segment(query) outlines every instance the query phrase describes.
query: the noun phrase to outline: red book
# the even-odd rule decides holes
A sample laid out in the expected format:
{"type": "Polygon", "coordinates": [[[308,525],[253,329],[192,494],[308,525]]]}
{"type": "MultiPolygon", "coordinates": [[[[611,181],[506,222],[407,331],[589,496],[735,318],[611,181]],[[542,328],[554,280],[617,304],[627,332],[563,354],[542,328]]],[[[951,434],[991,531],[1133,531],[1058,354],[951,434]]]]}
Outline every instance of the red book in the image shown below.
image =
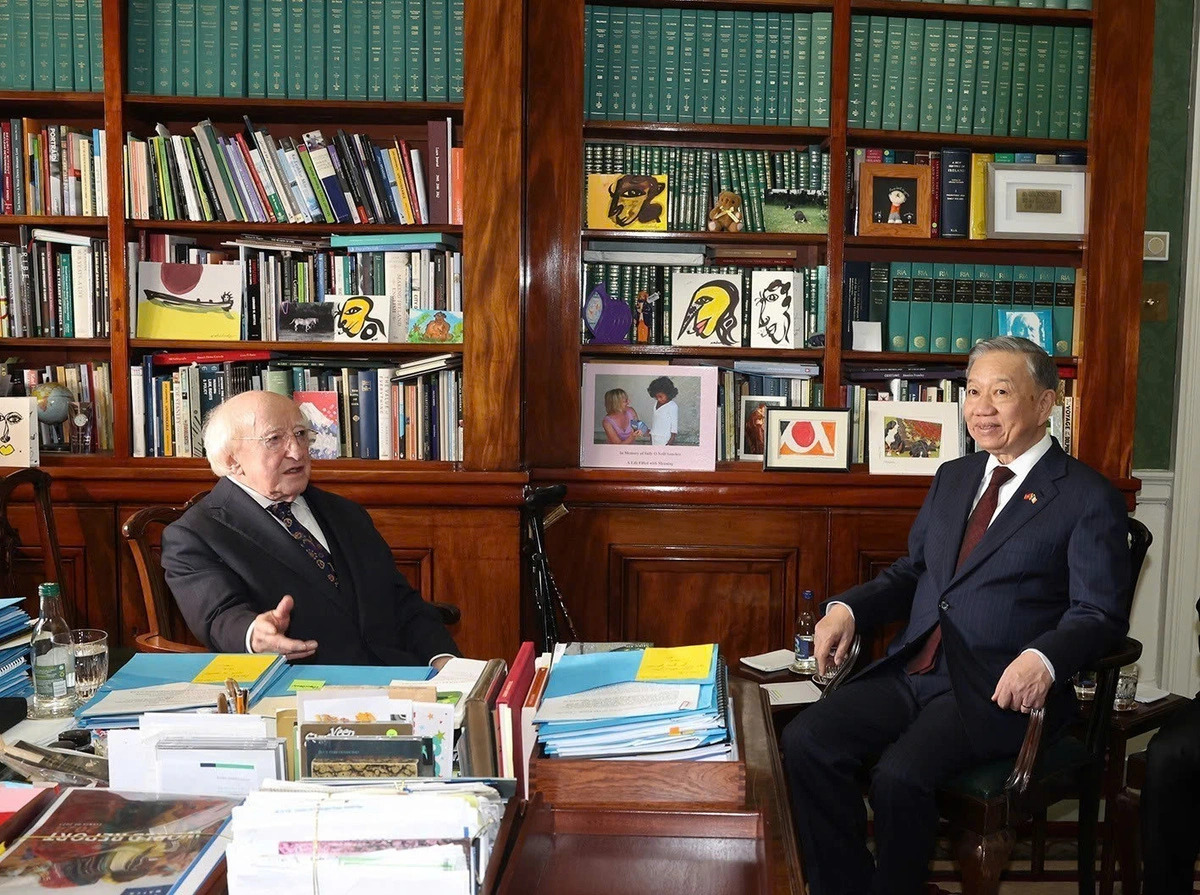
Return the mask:
{"type": "Polygon", "coordinates": [[[12,169],[13,163],[11,122],[6,120],[0,123],[0,166],[3,172],[2,195],[3,199],[2,214],[14,214],[14,205],[12,169]]]}
{"type": "Polygon", "coordinates": [[[234,350],[178,352],[161,352],[153,355],[153,365],[158,366],[166,366],[185,365],[193,363],[218,363],[242,361],[259,361],[271,359],[276,353],[269,350],[261,349],[238,349],[234,350]]]}
{"type": "Polygon", "coordinates": [[[399,143],[401,150],[400,154],[406,180],[417,220],[413,223],[420,224],[426,224],[431,222],[422,217],[418,194],[411,157],[411,148],[407,140],[401,139],[399,143]]]}
{"type": "Polygon", "coordinates": [[[533,642],[527,641],[522,643],[512,663],[508,674],[496,700],[496,706],[493,716],[495,727],[499,775],[503,777],[515,777],[520,763],[521,748],[518,739],[522,706],[531,684],[534,671],[535,648],[533,642]]]}
{"type": "Polygon", "coordinates": [[[464,175],[463,163],[464,151],[462,147],[452,147],[450,151],[450,182],[451,186],[450,197],[450,224],[462,225],[464,220],[463,211],[463,197],[464,175]]]}

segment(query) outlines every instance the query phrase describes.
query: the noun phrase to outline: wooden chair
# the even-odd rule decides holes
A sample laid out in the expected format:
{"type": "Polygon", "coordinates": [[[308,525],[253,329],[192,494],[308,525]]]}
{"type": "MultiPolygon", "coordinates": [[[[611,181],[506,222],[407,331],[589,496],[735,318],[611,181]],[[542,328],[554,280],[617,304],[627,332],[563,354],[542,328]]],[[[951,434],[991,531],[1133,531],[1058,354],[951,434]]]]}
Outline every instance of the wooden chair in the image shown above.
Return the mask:
{"type": "MultiPolygon", "coordinates": [[[[208,493],[204,491],[195,495],[182,507],[159,505],[147,507],[132,515],[123,525],[122,532],[130,547],[137,568],[150,631],[135,638],[140,652],[192,652],[205,650],[191,636],[163,576],[159,551],[151,544],[158,541],[152,535],[179,518],[184,512],[208,493]]],[[[449,626],[461,621],[461,610],[452,603],[432,602],[443,624],[449,626]]]]}
{"type": "MultiPolygon", "coordinates": [[[[1010,759],[996,760],[964,772],[938,791],[939,809],[954,833],[964,895],[994,895],[1015,843],[1015,829],[1020,821],[1041,815],[1049,805],[1067,798],[1079,799],[1078,858],[1079,893],[1095,895],[1096,836],[1108,730],[1120,668],[1139,659],[1142,644],[1126,637],[1117,649],[1094,665],[1098,688],[1081,737],[1071,733],[1048,743],[1043,742],[1044,708],[1031,711],[1024,741],[1015,763],[1010,759]]],[[[1128,518],[1131,573],[1126,609],[1131,607],[1135,587],[1153,535],[1140,521],[1128,518]]],[[[847,671],[826,687],[826,694],[851,675],[847,671]]]]}
{"type": "Polygon", "coordinates": [[[68,625],[75,626],[69,589],[63,566],[50,497],[51,474],[37,468],[24,468],[12,472],[0,479],[0,572],[5,588],[4,595],[15,595],[17,591],[15,572],[18,549],[23,546],[19,534],[9,521],[9,504],[18,488],[28,484],[32,489],[34,507],[37,512],[44,574],[43,580],[58,582],[62,591],[63,608],[68,625]]]}

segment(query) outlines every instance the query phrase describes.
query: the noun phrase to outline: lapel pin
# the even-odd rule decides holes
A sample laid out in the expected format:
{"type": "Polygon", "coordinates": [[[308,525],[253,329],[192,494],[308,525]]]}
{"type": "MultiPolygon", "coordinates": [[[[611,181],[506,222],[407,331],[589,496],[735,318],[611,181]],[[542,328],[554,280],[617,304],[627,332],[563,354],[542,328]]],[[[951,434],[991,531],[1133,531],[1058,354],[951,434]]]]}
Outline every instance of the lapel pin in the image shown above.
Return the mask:
{"type": "Polygon", "coordinates": [[[1030,502],[1032,504],[1037,504],[1037,496],[1035,492],[1030,492],[1025,494],[1023,499],[1030,502]]]}

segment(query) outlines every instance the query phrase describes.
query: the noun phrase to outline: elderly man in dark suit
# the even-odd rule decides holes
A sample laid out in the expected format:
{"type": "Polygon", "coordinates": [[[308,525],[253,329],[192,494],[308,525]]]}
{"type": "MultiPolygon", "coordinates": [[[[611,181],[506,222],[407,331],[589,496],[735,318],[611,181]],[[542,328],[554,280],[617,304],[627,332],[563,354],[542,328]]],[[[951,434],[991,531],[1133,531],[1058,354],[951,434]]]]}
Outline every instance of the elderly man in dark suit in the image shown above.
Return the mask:
{"type": "Polygon", "coordinates": [[[166,579],[193,634],[214,650],[282,653],[293,661],[309,659],[327,664],[438,665],[459,650],[434,611],[397,571],[390,549],[361,505],[310,485],[312,430],[293,400],[271,392],[245,392],[226,401],[213,411],[205,425],[204,444],[212,469],[221,479],[211,492],[162,533],[162,563],[166,579]]]}
{"type": "Polygon", "coordinates": [[[1130,574],[1125,503],[1115,488],[1094,470],[1068,456],[1045,430],[1059,381],[1054,361],[1029,340],[1003,337],[976,344],[969,359],[963,416],[980,451],[941,466],[909,534],[908,554],[870,581],[832,599],[814,634],[819,664],[843,659],[856,631],[907,619],[907,625],[882,658],[791,722],[783,733],[784,760],[812,895],[906,894],[923,892],[937,830],[936,787],[973,764],[1018,752],[1030,709],[1045,706],[1052,731],[1067,720],[1073,674],[1116,644],[1129,626],[1123,598],[1130,574]],[[873,760],[869,793],[874,814],[876,854],[868,852],[859,774],[873,760]]]}

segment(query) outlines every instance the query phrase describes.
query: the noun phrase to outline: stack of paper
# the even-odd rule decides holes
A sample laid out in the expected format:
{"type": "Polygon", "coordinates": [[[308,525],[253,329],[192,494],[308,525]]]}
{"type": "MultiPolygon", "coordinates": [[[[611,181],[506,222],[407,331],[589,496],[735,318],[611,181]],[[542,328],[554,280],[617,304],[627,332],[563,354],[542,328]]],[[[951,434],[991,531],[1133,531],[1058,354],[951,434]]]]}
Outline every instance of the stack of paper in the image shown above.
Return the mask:
{"type": "Polygon", "coordinates": [[[694,646],[563,656],[551,667],[542,703],[534,719],[547,756],[579,758],[625,758],[720,759],[731,755],[724,669],[714,643],[694,646]]]}
{"type": "Polygon", "coordinates": [[[0,600],[0,696],[31,696],[33,691],[28,665],[29,643],[29,630],[33,624],[33,619],[20,607],[21,597],[0,600]]]}
{"type": "Polygon", "coordinates": [[[253,705],[270,689],[276,678],[285,673],[289,667],[282,656],[270,654],[231,654],[197,653],[161,654],[139,653],[114,674],[75,714],[80,727],[108,729],[138,727],[138,716],[149,707],[159,711],[184,711],[215,707],[217,695],[225,689],[224,682],[230,678],[249,691],[248,705],[253,705]]]}
{"type": "Polygon", "coordinates": [[[451,784],[440,791],[396,792],[368,788],[322,787],[250,793],[243,805],[233,810],[232,841],[226,851],[230,895],[271,893],[408,891],[478,893],[506,804],[494,789],[478,785],[465,788],[451,784]]]}

